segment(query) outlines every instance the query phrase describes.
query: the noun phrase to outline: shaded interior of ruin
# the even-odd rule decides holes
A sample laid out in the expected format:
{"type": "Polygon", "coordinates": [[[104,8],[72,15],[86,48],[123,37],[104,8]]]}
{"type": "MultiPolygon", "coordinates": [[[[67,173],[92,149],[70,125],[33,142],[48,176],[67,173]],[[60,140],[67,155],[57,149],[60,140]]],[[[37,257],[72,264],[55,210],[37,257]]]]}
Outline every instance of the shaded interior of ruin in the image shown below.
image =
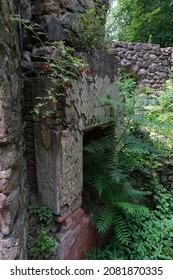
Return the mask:
{"type": "MultiPolygon", "coordinates": [[[[86,172],[88,175],[88,169],[91,169],[91,174],[93,177],[92,166],[93,165],[87,166],[89,165],[85,163],[85,157],[84,155],[83,162],[83,183],[82,202],[82,207],[88,215],[94,216],[92,212],[97,212],[97,207],[101,206],[95,201],[99,201],[98,199],[98,195],[94,189],[93,185],[88,183],[87,185],[86,180],[86,172]]],[[[87,145],[105,137],[105,136],[112,135],[112,137],[115,133],[115,125],[110,123],[105,126],[98,126],[92,129],[85,131],[84,130],[83,141],[83,150],[84,150],[83,154],[85,154],[85,148],[87,145]]],[[[107,153],[106,149],[104,153],[107,153]]]]}

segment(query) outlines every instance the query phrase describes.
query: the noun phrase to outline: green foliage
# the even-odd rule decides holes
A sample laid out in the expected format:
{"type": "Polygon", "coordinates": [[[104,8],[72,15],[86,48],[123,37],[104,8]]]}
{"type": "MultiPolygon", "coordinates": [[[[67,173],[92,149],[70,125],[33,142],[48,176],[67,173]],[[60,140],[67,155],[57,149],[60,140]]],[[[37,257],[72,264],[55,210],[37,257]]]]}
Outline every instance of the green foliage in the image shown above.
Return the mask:
{"type": "MultiPolygon", "coordinates": [[[[170,96],[171,91],[167,90],[166,96],[158,97],[158,110],[150,112],[151,108],[145,108],[144,104],[138,100],[138,105],[136,108],[136,100],[135,83],[133,79],[126,76],[119,83],[121,99],[126,101],[122,104],[117,100],[109,98],[106,102],[116,107],[120,105],[124,112],[123,126],[119,135],[108,134],[104,137],[93,140],[84,147],[84,180],[84,185],[88,186],[88,190],[92,189],[91,196],[96,199],[93,201],[94,207],[90,210],[95,212],[94,222],[99,232],[109,234],[110,237],[106,248],[101,247],[93,249],[92,253],[86,254],[90,259],[171,259],[173,258],[172,236],[173,202],[173,196],[172,192],[168,192],[159,182],[157,171],[165,157],[169,158],[171,156],[169,146],[164,138],[160,138],[164,123],[159,118],[160,112],[165,113],[171,109],[170,96]]],[[[172,87],[168,81],[169,89],[172,87]]],[[[169,132],[167,136],[171,136],[169,132]]]]}
{"type": "Polygon", "coordinates": [[[163,142],[168,144],[170,150],[172,150],[173,136],[172,132],[173,124],[173,80],[171,75],[171,73],[169,78],[164,85],[164,89],[160,92],[160,96],[157,98],[157,102],[151,106],[148,106],[144,107],[147,111],[147,118],[154,123],[155,123],[155,133],[159,134],[159,139],[165,141],[163,142]]]}
{"type": "Polygon", "coordinates": [[[37,97],[38,102],[35,106],[32,112],[34,119],[39,120],[42,116],[42,118],[49,117],[53,116],[55,114],[55,110],[51,110],[51,104],[55,104],[58,103],[58,97],[65,96],[65,92],[67,88],[71,88],[73,80],[77,78],[79,74],[79,69],[87,66],[82,63],[81,59],[74,56],[74,49],[70,47],[65,45],[66,42],[60,41],[58,42],[54,42],[49,48],[54,50],[54,54],[49,54],[45,57],[46,63],[43,64],[43,68],[47,73],[52,83],[52,87],[48,90],[46,96],[37,97]]]}
{"type": "MultiPolygon", "coordinates": [[[[54,252],[55,243],[55,239],[50,235],[46,229],[47,228],[42,227],[37,230],[37,237],[34,241],[34,243],[32,248],[30,248],[29,253],[29,257],[32,259],[36,259],[40,257],[42,258],[40,259],[48,259],[49,255],[54,252]]],[[[30,242],[32,242],[33,240],[32,236],[31,238],[30,236],[30,242]]]]}
{"type": "Polygon", "coordinates": [[[170,0],[161,1],[155,0],[146,0],[142,1],[138,0],[118,0],[116,5],[112,7],[111,11],[109,14],[107,22],[107,32],[110,37],[115,40],[127,41],[132,42],[137,42],[152,43],[161,44],[162,47],[171,46],[173,42],[173,33],[172,31],[173,19],[172,15],[173,9],[172,1],[170,0]]]}
{"type": "Polygon", "coordinates": [[[28,240],[28,255],[30,259],[49,259],[52,253],[54,252],[56,241],[54,237],[49,231],[49,226],[53,220],[53,215],[51,211],[47,206],[43,205],[35,204],[31,204],[28,209],[29,217],[30,232],[28,240]]]}
{"type": "MultiPolygon", "coordinates": [[[[155,200],[154,201],[155,205],[154,210],[150,212],[150,214],[145,217],[141,217],[129,219],[127,223],[131,237],[132,243],[130,243],[128,247],[124,245],[121,258],[132,259],[149,259],[153,260],[158,259],[158,260],[167,259],[173,259],[172,232],[173,212],[173,193],[168,191],[155,179],[147,186],[151,190],[152,187],[152,194],[155,200]]],[[[118,247],[117,250],[118,253],[118,247]]]]}
{"type": "Polygon", "coordinates": [[[103,25],[105,21],[106,13],[106,8],[103,4],[100,8],[100,0],[97,0],[94,7],[87,9],[86,10],[78,20],[80,28],[79,32],[80,38],[80,45],[83,45],[85,49],[89,50],[93,47],[104,50],[106,49],[106,45],[104,39],[104,32],[103,25]]]}
{"type": "Polygon", "coordinates": [[[43,205],[36,204],[32,204],[30,205],[29,206],[28,211],[29,215],[37,215],[37,218],[38,216],[40,222],[43,222],[48,223],[52,220],[53,216],[52,212],[51,211],[47,206],[43,205]]]}
{"type": "Polygon", "coordinates": [[[36,39],[39,43],[41,43],[42,46],[44,46],[44,43],[41,38],[41,37],[46,34],[45,33],[41,31],[40,25],[27,19],[23,19],[18,15],[11,15],[10,18],[12,22],[18,22],[23,25],[24,28],[32,33],[32,37],[36,39]]]}
{"type": "Polygon", "coordinates": [[[77,58],[74,54],[74,49],[68,46],[66,46],[65,42],[61,41],[51,43],[43,41],[41,37],[46,37],[44,32],[40,31],[42,29],[38,24],[26,19],[21,19],[18,15],[14,15],[10,17],[12,21],[16,21],[22,24],[27,31],[28,29],[31,33],[33,38],[36,38],[37,40],[45,50],[46,55],[39,57],[37,57],[43,61],[42,67],[42,71],[46,73],[52,83],[52,87],[48,90],[46,96],[36,96],[36,104],[31,112],[34,120],[38,121],[45,118],[54,116],[56,109],[54,108],[58,102],[58,97],[65,96],[66,89],[72,87],[72,81],[78,77],[80,68],[84,69],[87,65],[83,64],[81,59],[77,58]]]}

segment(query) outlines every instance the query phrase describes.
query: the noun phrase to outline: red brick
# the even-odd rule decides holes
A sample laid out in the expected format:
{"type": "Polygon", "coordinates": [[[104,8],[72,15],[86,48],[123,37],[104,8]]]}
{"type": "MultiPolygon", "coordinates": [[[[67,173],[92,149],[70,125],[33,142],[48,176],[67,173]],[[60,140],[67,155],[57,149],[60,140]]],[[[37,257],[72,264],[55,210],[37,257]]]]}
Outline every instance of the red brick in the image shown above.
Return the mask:
{"type": "Polygon", "coordinates": [[[34,142],[34,135],[33,134],[29,134],[27,133],[26,137],[28,141],[30,141],[34,142]]]}
{"type": "Polygon", "coordinates": [[[66,230],[67,236],[64,243],[63,247],[62,247],[65,253],[64,258],[62,259],[70,260],[74,259],[77,260],[82,258],[82,251],[87,251],[92,249],[97,243],[98,235],[96,230],[91,224],[91,220],[89,216],[87,216],[81,208],[80,208],[75,211],[66,219],[67,223],[67,226],[62,226],[61,229],[66,230]],[[73,217],[73,223],[70,222],[73,217]],[[75,228],[72,227],[75,225],[75,228]]]}
{"type": "Polygon", "coordinates": [[[79,195],[73,202],[70,207],[71,207],[72,212],[79,208],[81,208],[82,202],[82,195],[79,195]]]}
{"type": "Polygon", "coordinates": [[[28,164],[29,165],[35,167],[36,165],[36,161],[29,159],[27,160],[28,164]]]}
{"type": "Polygon", "coordinates": [[[68,209],[62,213],[61,216],[56,216],[55,220],[56,222],[61,223],[71,214],[71,210],[69,209],[68,209]]]}
{"type": "Polygon", "coordinates": [[[76,210],[71,214],[73,215],[73,219],[78,219],[82,217],[85,213],[85,211],[81,208],[80,208],[76,210]]]}
{"type": "Polygon", "coordinates": [[[65,221],[65,225],[68,226],[72,224],[73,223],[72,216],[71,214],[65,221]]]}
{"type": "Polygon", "coordinates": [[[29,141],[27,140],[26,144],[28,149],[29,146],[29,148],[33,148],[34,151],[35,146],[34,141],[29,141]]]}

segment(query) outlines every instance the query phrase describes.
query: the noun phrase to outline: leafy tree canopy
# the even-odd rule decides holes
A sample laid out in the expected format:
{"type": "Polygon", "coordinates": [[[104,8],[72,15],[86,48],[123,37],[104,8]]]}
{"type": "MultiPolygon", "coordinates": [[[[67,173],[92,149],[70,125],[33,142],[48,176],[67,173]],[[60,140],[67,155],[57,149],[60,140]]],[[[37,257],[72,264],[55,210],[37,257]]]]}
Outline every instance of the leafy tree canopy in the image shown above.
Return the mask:
{"type": "Polygon", "coordinates": [[[113,39],[124,41],[151,43],[158,43],[162,46],[170,46],[173,42],[173,0],[119,0],[114,2],[108,16],[107,25],[107,35],[113,39]]]}

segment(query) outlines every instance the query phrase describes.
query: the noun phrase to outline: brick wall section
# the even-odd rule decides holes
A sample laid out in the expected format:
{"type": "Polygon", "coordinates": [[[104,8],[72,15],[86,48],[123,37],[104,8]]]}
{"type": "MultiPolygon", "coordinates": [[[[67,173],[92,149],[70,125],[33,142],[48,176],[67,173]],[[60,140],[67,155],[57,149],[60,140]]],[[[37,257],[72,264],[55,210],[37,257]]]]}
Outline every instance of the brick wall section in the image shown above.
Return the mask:
{"type": "MultiPolygon", "coordinates": [[[[31,194],[38,195],[38,189],[36,161],[35,140],[35,127],[40,126],[42,127],[41,131],[47,135],[49,130],[54,131],[59,131],[63,130],[63,119],[64,115],[62,101],[62,97],[59,97],[59,100],[57,104],[50,105],[52,110],[53,108],[56,112],[56,116],[52,119],[48,118],[42,119],[39,121],[34,121],[32,114],[32,110],[34,105],[36,101],[35,97],[40,96],[46,94],[46,90],[50,84],[49,78],[45,75],[46,76],[39,77],[40,71],[39,73],[38,69],[34,72],[30,73],[31,78],[27,76],[26,66],[23,71],[26,71],[26,77],[24,80],[25,107],[24,113],[25,125],[26,142],[28,173],[28,180],[30,187],[31,194]],[[42,128],[45,127],[45,130],[42,128]]],[[[36,68],[38,68],[38,63],[36,63],[36,68]]],[[[46,139],[45,138],[42,134],[42,139],[46,139]]],[[[33,62],[33,70],[35,64],[33,62]]],[[[40,69],[42,64],[40,63],[40,69]]]]}
{"type": "MultiPolygon", "coordinates": [[[[98,244],[98,234],[94,226],[92,225],[90,216],[86,214],[84,210],[81,208],[77,208],[76,210],[71,213],[68,217],[61,222],[60,236],[60,240],[61,240],[57,251],[58,255],[58,259],[69,260],[78,260],[82,258],[83,256],[83,251],[87,252],[87,251],[91,250],[94,246],[98,244]]],[[[61,218],[57,217],[57,222],[60,222],[61,218]]]]}
{"type": "Polygon", "coordinates": [[[25,83],[24,91],[25,99],[25,110],[24,114],[25,124],[26,146],[27,157],[28,177],[28,181],[30,186],[30,190],[31,192],[36,194],[37,186],[36,167],[35,151],[34,136],[34,122],[31,113],[33,106],[32,89],[30,83],[29,84],[26,80],[25,83]]]}

